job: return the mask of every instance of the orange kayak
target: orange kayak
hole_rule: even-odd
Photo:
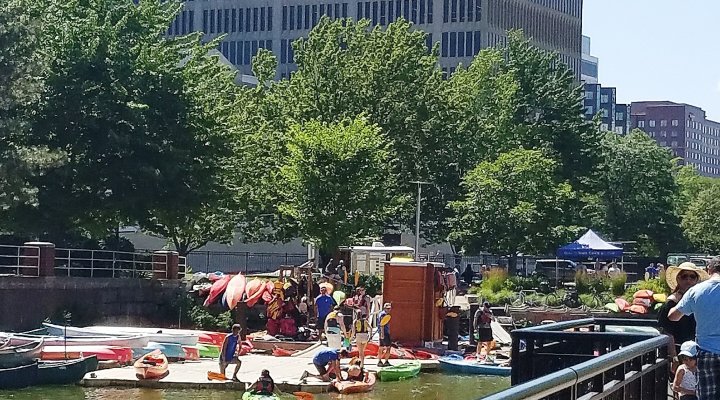
[[[252,308],[259,300],[262,296],[266,289],[265,282],[259,279],[255,279],[250,281],[246,284],[245,292],[247,296],[246,303],[249,308]]]
[[[147,354],[146,354],[138,359],[134,364],[135,371],[137,379],[146,380],[158,380],[163,378],[169,374],[168,366],[169,367],[167,358],[160,350],[156,350]]]
[[[337,381],[333,382],[332,386],[336,388],[339,393],[343,394],[362,393],[371,391],[374,387],[376,379],[376,375],[371,372],[367,372],[366,376],[364,381]]]

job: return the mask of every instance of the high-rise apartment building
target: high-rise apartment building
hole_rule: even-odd
[[[705,111],[698,107],[691,105],[666,101],[644,101],[631,103],[631,127],[640,129],[644,131],[661,145],[669,148],[675,156],[682,158],[686,164],[695,166],[699,173],[705,176],[720,177],[720,123],[707,119]]]
[[[584,83],[593,84],[597,84],[599,77],[599,61],[597,57],[591,55],[591,39],[587,36],[582,36],[582,52],[581,75],[581,79]]]
[[[604,87],[599,84],[584,83],[584,98],[585,116],[589,121],[599,115],[600,123],[603,130],[614,132],[621,135],[627,134],[630,129],[630,116],[629,114],[630,108],[627,104],[616,104],[616,87]]]
[[[227,34],[220,47],[222,54],[244,74],[251,73],[251,59],[261,47],[274,52],[278,59],[280,76],[286,76],[296,69],[291,42],[306,35],[324,15],[332,19],[342,18],[369,19],[373,25],[386,26],[401,17],[412,22],[415,28],[427,32],[427,43],[440,42],[440,64],[444,71],[452,73],[460,63],[467,66],[481,49],[506,43],[506,30],[522,29],[539,47],[557,52],[562,60],[580,77],[581,63],[582,0],[375,0],[369,1],[311,0],[186,0],[183,10],[169,28],[168,35],[180,35],[195,31],[203,31],[207,39]]]

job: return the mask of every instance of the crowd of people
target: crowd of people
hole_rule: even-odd
[[[685,262],[677,266],[669,266],[665,273],[666,280],[672,292],[658,313],[658,322],[663,332],[671,338],[670,354],[673,358],[672,369],[674,376],[672,387],[681,400],[707,400],[720,398],[720,320],[716,314],[720,308],[720,258],[715,258],[708,264],[707,271],[697,267],[692,262]]]

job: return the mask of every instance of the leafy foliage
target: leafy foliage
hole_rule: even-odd
[[[483,274],[483,278],[481,282],[481,288],[488,291],[493,292],[498,292],[505,288],[508,275],[506,270],[502,268],[493,268]]]
[[[366,294],[372,297],[376,296],[382,292],[382,279],[378,276],[374,275],[370,275],[360,274],[358,282],[358,286],[363,286],[366,290]]]
[[[695,199],[689,205],[682,223],[686,235],[690,242],[699,249],[713,253],[720,253],[720,229],[717,222],[720,215],[720,182],[713,181],[700,190]]]

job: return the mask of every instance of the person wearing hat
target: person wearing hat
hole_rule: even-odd
[[[695,319],[693,315],[682,316],[679,321],[672,321],[668,319],[668,314],[672,308],[676,306],[688,289],[700,282],[708,279],[709,275],[703,270],[696,267],[692,262],[685,262],[677,266],[672,266],[667,269],[665,276],[667,283],[671,290],[671,292],[666,301],[659,310],[658,315],[658,324],[662,331],[673,339],[673,345],[669,350],[671,358],[676,355],[680,344],[695,339],[696,325]]]
[[[378,367],[385,367],[390,366],[389,359],[390,358],[392,341],[390,334],[390,328],[389,324],[390,320],[392,307],[391,303],[385,303],[383,307],[383,311],[379,313],[378,317],[379,345],[378,360]]]
[[[720,309],[720,258],[714,257],[708,265],[709,279],[689,288],[675,307],[670,310],[668,317],[671,321],[679,321],[683,315],[694,315],[697,324],[696,331],[697,353],[697,398],[701,400],[720,399],[720,319],[717,314]]]
[[[679,395],[679,400],[697,400],[697,345],[693,340],[682,343],[680,352],[678,354],[678,358],[682,364],[678,367],[672,386],[673,391]]]

